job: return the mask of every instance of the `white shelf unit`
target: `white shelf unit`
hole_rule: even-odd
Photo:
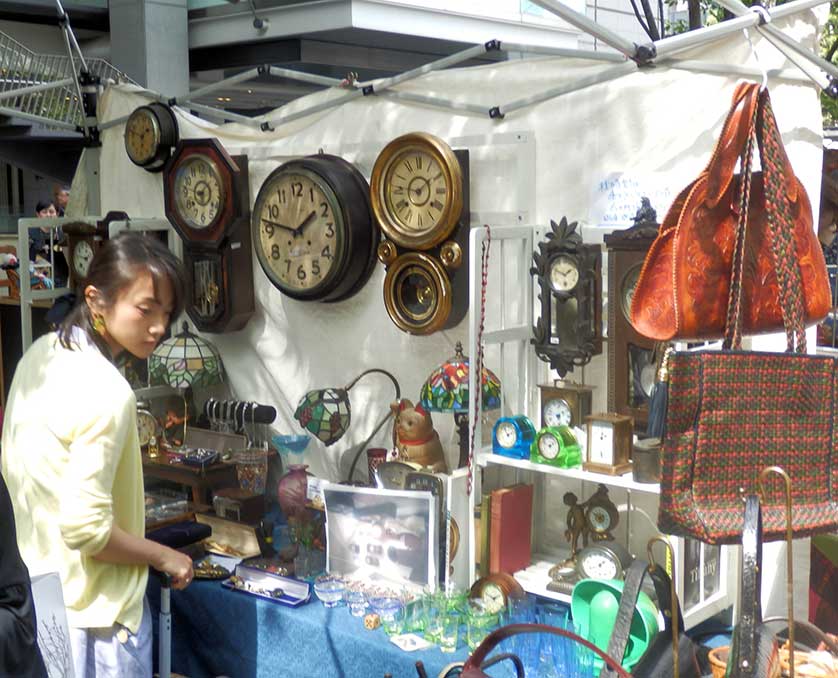
[[[517,481],[535,482],[533,558],[530,566],[513,574],[528,592],[569,604],[570,596],[547,590],[549,567],[568,556],[569,550],[561,537],[566,512],[558,499],[566,489],[572,489],[583,501],[601,483],[608,487],[622,515],[617,537],[635,556],[645,558],[647,539],[658,534],[656,520],[661,485],[635,482],[631,473],[619,476],[589,472],[580,468],[564,469],[495,455],[485,443],[481,419],[470,402],[469,421],[475,422],[474,487],[469,497],[468,583],[476,579],[476,546],[474,516],[475,498],[480,497],[482,472],[497,468],[512,473]],[[485,327],[481,338],[486,352],[499,359],[483,365],[497,372],[503,385],[500,415],[525,414],[535,421],[539,364],[530,345],[536,297],[532,277],[529,272],[534,240],[543,229],[531,226],[492,227]],[[733,605],[738,549],[723,546],[717,560],[711,557],[713,547],[695,543],[688,545],[682,538],[671,538],[674,554],[673,570],[686,628],[690,628]],[[481,251],[487,236],[485,229],[476,226],[470,233],[470,325],[469,356],[476,356],[480,321],[480,304],[482,288]],[[476,362],[473,357],[470,373],[470,393],[478,388]],[[512,279],[507,270],[517,257],[518,274]],[[511,349],[513,370],[509,370],[507,349]],[[538,544],[543,536],[546,542],[552,536],[549,544]],[[685,573],[685,561],[689,561],[690,571]]]

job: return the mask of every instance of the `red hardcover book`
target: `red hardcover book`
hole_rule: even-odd
[[[531,562],[531,537],[533,490],[533,484],[519,484],[493,491],[491,500],[490,543],[490,559],[489,568],[490,572],[502,572],[513,573],[529,566]]]

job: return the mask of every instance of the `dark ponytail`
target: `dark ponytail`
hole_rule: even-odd
[[[173,296],[173,308],[170,318],[175,319],[182,312],[184,304],[185,276],[181,262],[174,255],[155,235],[127,232],[112,238],[98,251],[91,264],[86,278],[79,287],[75,305],[61,323],[58,333],[61,344],[66,348],[72,348],[72,334],[75,327],[80,328],[105,356],[111,357],[111,353],[105,342],[93,326],[93,319],[85,299],[84,291],[89,284],[99,290],[105,305],[109,306],[115,303],[121,292],[136,280],[139,273],[146,271],[151,274],[156,294],[161,280],[169,280]]]

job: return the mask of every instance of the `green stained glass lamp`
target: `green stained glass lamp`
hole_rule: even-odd
[[[300,401],[293,415],[304,429],[328,446],[338,441],[348,430],[351,420],[351,407],[348,395],[349,390],[365,375],[373,373],[382,374],[389,378],[395,389],[395,400],[400,399],[400,387],[394,376],[385,370],[374,368],[363,372],[343,388],[332,387],[309,391]],[[387,413],[356,452],[349,473],[349,480],[351,481],[358,458],[366,448],[369,442],[389,419],[392,414],[388,408]]]
[[[201,337],[190,332],[187,323],[183,322],[182,332],[162,342],[154,351],[148,360],[149,385],[168,385],[175,388],[184,389],[190,387],[205,387],[223,382],[223,363],[216,347]]]
[[[463,354],[462,344],[458,341],[455,346],[455,356],[447,360],[432,372],[421,389],[420,400],[422,407],[428,411],[453,413],[459,436],[459,459],[458,466],[462,467],[468,465],[468,420],[469,398],[469,358]],[[497,376],[490,370],[484,367],[482,371],[482,409],[486,411],[499,409],[501,405],[501,383]]]

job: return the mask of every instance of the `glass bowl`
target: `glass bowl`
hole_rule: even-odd
[[[306,434],[292,434],[290,435],[276,435],[272,436],[272,442],[275,448],[279,451],[286,450],[296,454],[302,453],[306,448],[310,440],[310,436]]]
[[[346,586],[342,580],[334,577],[319,577],[314,584],[314,591],[325,607],[330,608],[335,607],[342,603],[344,593]]]

